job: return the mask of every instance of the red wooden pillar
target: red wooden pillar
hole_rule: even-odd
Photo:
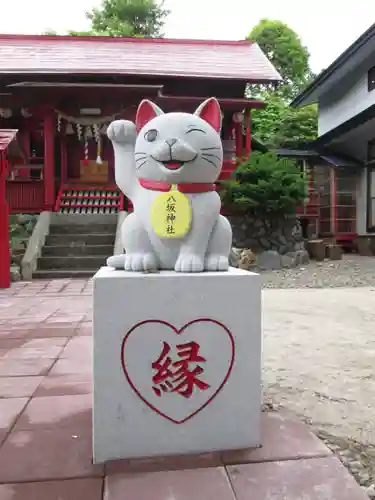
[[[61,137],[61,184],[65,184],[67,180],[67,176],[68,172],[67,171],[68,165],[67,144],[67,138],[68,137],[65,136]]]
[[[53,210],[55,199],[55,174],[54,170],[55,158],[55,121],[53,111],[48,111],[44,118],[44,195],[44,210],[49,211]]]
[[[0,288],[8,288],[11,286],[10,267],[11,261],[10,257],[9,234],[9,212],[6,197],[6,178],[7,174],[6,169],[5,152],[0,152]]]
[[[242,121],[240,121],[236,115],[240,116],[237,112],[234,116],[235,143],[236,145],[236,154],[237,162],[242,162],[243,154],[243,144]]]
[[[251,110],[247,110],[246,113],[246,159],[249,159],[251,154],[251,150],[252,130],[252,121]]]

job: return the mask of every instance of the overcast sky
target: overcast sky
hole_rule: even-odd
[[[284,21],[299,34],[311,53],[311,66],[316,73],[326,67],[375,21],[375,10],[372,2],[368,0],[357,0],[353,3],[342,0],[317,0],[313,1],[289,0],[267,0],[263,1],[241,0],[166,0],[166,6],[172,11],[165,28],[166,36],[174,38],[184,38],[243,39],[260,19],[265,17]],[[70,29],[83,31],[89,27],[84,12],[100,4],[100,0],[1,0],[0,33],[39,34],[48,29],[52,29],[62,33]]]

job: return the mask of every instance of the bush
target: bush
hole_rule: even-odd
[[[298,207],[301,206],[307,195],[307,178],[300,170],[295,161],[288,159],[279,159],[275,153],[267,153],[253,152],[249,160],[239,166],[234,174],[233,180],[223,183],[222,198],[224,204],[236,212],[245,212],[256,217],[265,218],[283,217],[296,214]]]
[[[33,215],[19,214],[17,215],[11,215],[9,219],[9,239],[11,254],[11,262],[14,263],[19,264],[26,249],[28,241],[32,233],[35,226],[37,220],[37,216]]]

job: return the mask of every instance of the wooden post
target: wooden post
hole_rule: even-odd
[[[251,150],[252,130],[252,121],[251,110],[246,111],[246,158],[249,159],[251,154]]]
[[[5,151],[0,154],[0,288],[9,288],[11,285],[10,268],[11,260],[10,256],[9,233],[9,211],[6,196],[6,178],[7,174],[6,170]]]
[[[67,138],[68,137],[65,136],[61,137],[61,184],[65,184],[67,180],[68,159],[67,154]]]
[[[44,190],[45,194],[44,201],[44,210],[49,211],[53,210],[55,199],[55,174],[54,170],[55,156],[54,144],[55,140],[55,136],[54,129],[55,127],[53,111],[48,111],[44,118]]]
[[[331,215],[332,219],[331,226],[331,231],[334,238],[338,237],[337,236],[338,230],[338,209],[337,202],[338,204],[337,187],[337,183],[336,172],[334,168],[330,166],[331,172]]]
[[[234,122],[235,136],[236,150],[236,154],[237,162],[242,162],[243,156],[243,140],[242,127],[242,123],[240,122]]]

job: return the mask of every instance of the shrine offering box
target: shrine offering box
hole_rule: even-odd
[[[93,333],[93,371],[94,389],[93,412],[93,446],[95,463],[124,458],[139,458],[240,449],[260,446],[261,388],[261,289],[260,275],[232,268],[227,272],[210,272],[187,274],[165,271],[150,274],[119,271],[104,267],[94,276]]]

